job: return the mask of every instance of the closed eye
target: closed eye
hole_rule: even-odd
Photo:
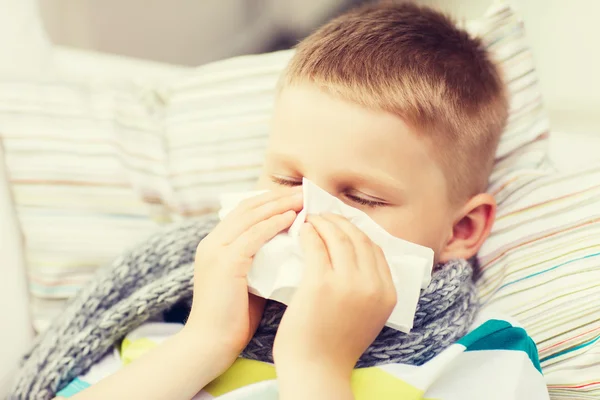
[[[287,179],[280,177],[276,176],[272,176],[271,179],[274,183],[285,186],[289,186],[293,187],[294,186],[298,186],[302,184],[302,180],[297,180]]]
[[[388,204],[379,201],[371,200],[355,196],[350,194],[346,194],[346,197],[352,201],[365,206],[372,208],[385,206]]]
[[[387,203],[379,201],[363,198],[352,194],[346,193],[344,196],[352,202],[371,208],[386,206]],[[298,186],[302,184],[301,180],[286,179],[281,177],[276,176],[272,176],[271,179],[274,183],[285,186]]]

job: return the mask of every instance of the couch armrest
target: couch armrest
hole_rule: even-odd
[[[21,356],[30,345],[34,335],[30,319],[23,251],[21,236],[18,226],[7,180],[2,146],[0,146],[0,281],[0,321],[2,321],[2,329],[0,329],[0,354],[2,355],[0,365],[0,398],[4,398],[3,390],[7,390],[8,382]]]

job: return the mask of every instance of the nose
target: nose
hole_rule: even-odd
[[[309,175],[302,178],[308,180],[315,185],[329,193],[331,196],[339,197],[338,188],[333,184],[332,180],[322,176],[318,175]]]

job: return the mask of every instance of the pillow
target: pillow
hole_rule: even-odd
[[[600,399],[600,165],[583,170],[512,181],[506,189],[512,193],[499,210],[492,234],[483,246],[479,254],[481,274],[477,284],[484,310],[491,310],[515,317],[525,328],[537,344],[542,367],[552,399]]]
[[[199,67],[163,84],[141,83],[132,75],[131,85],[101,86],[91,76],[89,83],[78,81],[0,81],[0,137],[6,153],[6,166],[23,235],[35,329],[42,330],[62,308],[64,301],[75,293],[96,269],[164,223],[205,213],[217,207],[217,194],[231,190],[247,190],[253,186],[262,163],[277,78],[291,56],[291,50],[276,53],[236,58]],[[544,114],[529,48],[525,45],[524,28],[513,10],[506,6],[495,6],[477,25],[483,39],[500,63],[511,93],[511,110],[509,123],[501,141],[491,187],[501,204],[509,195],[506,184],[525,174],[536,175],[544,165],[547,121]]]
[[[134,178],[125,166],[134,171],[138,168],[152,168],[132,160],[124,147],[140,107],[129,107],[120,95],[107,89],[99,90],[61,83],[12,82],[0,82],[0,137],[5,155],[5,162],[14,204],[24,241],[31,309],[36,330],[42,330],[62,308],[65,300],[70,297],[84,284],[99,265],[106,263],[122,251],[124,246],[131,246],[157,227],[152,218],[160,219],[163,214],[160,204],[154,204],[136,189]],[[149,154],[142,160],[148,162]]]

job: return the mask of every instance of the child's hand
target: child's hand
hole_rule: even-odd
[[[281,231],[289,228],[303,204],[301,188],[286,188],[288,189],[265,193],[244,201],[234,210],[198,245],[195,262],[193,306],[185,330],[189,331],[200,340],[205,341],[225,358],[223,368],[227,368],[249,342],[259,323],[264,308],[265,300],[249,294],[246,278],[254,256],[263,245]]]
[[[303,280],[284,315],[278,330],[274,347],[274,356],[281,382],[288,370],[294,372],[296,381],[303,372],[314,371],[309,379],[313,382],[326,376],[329,382],[336,379],[349,382],[351,373],[358,359],[380,332],[396,304],[396,294],[389,267],[380,248],[349,221],[337,215],[314,216],[310,215],[301,230],[301,240],[306,262]]]

